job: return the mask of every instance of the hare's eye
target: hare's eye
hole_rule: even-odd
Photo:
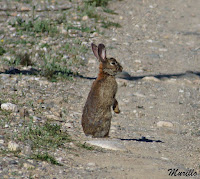
[[[114,65],[116,65],[116,62],[111,62],[110,64],[113,66]]]

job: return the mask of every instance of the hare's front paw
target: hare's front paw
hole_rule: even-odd
[[[115,99],[114,98],[113,108],[114,112],[118,114],[119,112],[120,114],[120,112],[117,100]]]
[[[115,113],[119,114],[120,112],[119,108],[117,106],[114,110]]]

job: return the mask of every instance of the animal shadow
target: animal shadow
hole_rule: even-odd
[[[163,141],[159,140],[155,140],[149,139],[143,136],[141,138],[137,139],[123,139],[119,138],[120,140],[125,141],[131,141],[144,142],[148,142],[146,143],[152,142],[161,143],[165,143]]]

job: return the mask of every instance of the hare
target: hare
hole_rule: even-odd
[[[97,78],[93,83],[83,110],[82,119],[82,124],[83,130],[86,135],[90,135],[93,137],[108,137],[111,124],[112,113],[111,112],[111,107],[112,107],[115,113],[120,113],[117,100],[116,101],[115,97],[117,90],[117,83],[115,77],[116,73],[122,72],[122,66],[113,58],[107,58],[106,55],[106,50],[104,45],[99,43],[98,47],[94,44],[92,42],[91,47],[92,45],[92,50],[94,54],[99,61],[100,62],[99,67],[99,73]]]

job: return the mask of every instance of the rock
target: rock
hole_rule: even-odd
[[[146,97],[146,96],[140,93],[136,92],[137,93],[133,93],[133,96],[144,98]]]
[[[54,115],[48,114],[47,113],[46,118],[50,120],[54,120],[58,121],[62,119]]]
[[[30,11],[30,8],[23,6],[20,8],[20,11],[24,12],[29,11]]]
[[[87,166],[92,167],[96,166],[96,164],[92,162],[91,162],[87,164]]]
[[[84,21],[88,20],[89,17],[86,15],[82,17],[83,22]]]
[[[8,149],[11,151],[18,151],[19,149],[19,145],[16,143],[12,141],[11,140],[8,144]]]
[[[100,147],[106,149],[113,150],[117,150],[122,151],[126,150],[126,148],[122,143],[121,144],[119,140],[115,140],[111,139],[113,140],[100,140],[86,141],[86,143],[92,145]]]
[[[65,123],[65,125],[64,126],[68,128],[73,128],[73,125],[70,123]]]
[[[24,146],[22,150],[22,152],[25,156],[26,155],[30,156],[32,153],[31,146],[29,145],[25,146]]]
[[[157,124],[157,127],[173,127],[173,124],[170,122],[163,121],[159,121]]]
[[[136,71],[138,73],[143,73],[145,71],[141,69]]]
[[[90,35],[91,38],[96,37],[98,37],[100,35],[96,32],[95,32],[91,34]]]
[[[10,126],[7,124],[6,123],[4,127],[7,128]]]
[[[142,78],[142,80],[149,81],[159,82],[160,80],[158,78],[152,77],[147,77],[149,76]]]
[[[0,139],[0,144],[4,144],[4,140],[2,139]]]
[[[167,52],[169,50],[165,48],[159,48],[159,51],[163,52]]]
[[[34,169],[36,167],[34,165],[28,162],[27,162],[23,164],[23,167],[27,169]]]
[[[11,103],[4,103],[2,104],[1,105],[1,109],[4,110],[13,112],[17,112],[18,110],[16,105]]]

